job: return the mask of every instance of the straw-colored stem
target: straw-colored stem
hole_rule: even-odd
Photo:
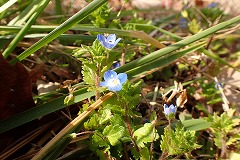
[[[72,121],[63,129],[48,143],[31,159],[34,160],[40,160],[44,158],[49,152],[53,150],[55,146],[60,139],[65,136],[77,127],[91,112],[99,107],[102,103],[108,99],[113,96],[114,93],[110,92],[104,96],[96,101],[96,102],[91,105],[88,109],[78,116]]]

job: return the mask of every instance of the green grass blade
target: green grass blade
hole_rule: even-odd
[[[5,3],[5,4],[0,7],[0,13],[4,12],[5,11],[15,3],[19,0],[9,0],[9,1]]]
[[[29,28],[33,25],[40,14],[44,9],[46,7],[50,0],[41,0],[43,1],[36,6],[36,10],[25,25],[20,31],[9,45],[4,51],[3,53],[2,53],[5,59],[8,57],[17,45],[22,39],[27,32],[28,32]]]
[[[119,72],[123,72],[129,70],[134,67],[137,66],[141,65],[158,58],[159,57],[167,54],[179,49],[188,45],[199,40],[220,30],[235,23],[239,23],[240,21],[240,16],[238,16],[236,17],[231,19],[227,21],[221,23],[203,31],[188,38],[182,40],[172,45],[154,52],[148,55],[141,58],[135,60],[125,65],[118,69]]]
[[[95,0],[89,4],[66,21],[56,28],[45,37],[40,40],[33,45],[18,56],[9,63],[11,64],[15,64],[15,63],[24,59],[33,53],[47,44],[68,30],[73,26],[80,22],[82,20],[92,12],[98,8],[106,2],[108,1],[106,0]]]
[[[209,57],[217,61],[222,64],[227,65],[229,67],[233,68],[235,70],[240,72],[240,68],[239,70],[238,68],[233,66],[218,56],[219,55],[214,54],[209,50],[204,49],[200,49],[201,53],[202,52]]]
[[[61,0],[55,0],[55,9],[56,15],[60,16],[61,15],[63,15],[62,9]],[[61,22],[61,19],[63,18],[59,17],[61,18],[56,18],[56,22]]]
[[[142,31],[126,30],[115,29],[105,28],[98,28],[91,26],[80,25],[76,25],[76,26],[70,28],[71,30],[80,31],[88,31],[104,33],[115,34],[119,36],[124,36],[138,38],[158,48],[164,48],[165,46],[154,38]],[[46,26],[34,25],[33,27],[32,25],[30,32],[42,32],[51,31],[58,26]],[[0,26],[0,28],[2,31],[11,32],[16,32],[22,27],[18,26]]]
[[[152,73],[171,63],[181,57],[185,55],[193,52],[198,50],[204,46],[205,44],[204,42],[196,45],[194,45],[188,48],[177,52],[173,54],[169,54],[165,56],[159,58],[149,62],[145,64],[143,64],[125,72],[127,73],[129,78],[132,79],[138,78],[137,79],[147,76],[145,75],[147,75]]]
[[[31,2],[22,12],[8,23],[8,26],[13,26],[11,25],[19,26],[24,24],[24,22],[26,22],[34,13],[35,12],[38,10],[39,4],[42,1],[36,0],[35,0]]]
[[[239,69],[226,62],[226,61],[222,59],[218,56],[215,54],[214,54],[210,51],[203,48],[201,48],[200,51],[203,52],[203,53],[211,58],[216,60],[217,61],[230,67],[237,71],[240,71]],[[167,35],[168,35],[174,39],[178,41],[183,40],[184,39],[179,36],[165,30],[155,26],[146,24],[134,24],[133,22],[133,25],[138,25],[142,26],[151,27],[158,30],[159,31]],[[238,38],[238,35],[235,35],[236,38]]]
[[[211,123],[206,121],[203,119],[189,119],[191,120],[187,120],[181,121],[184,126],[187,130],[193,130],[197,131],[206,129],[210,127],[211,125]]]

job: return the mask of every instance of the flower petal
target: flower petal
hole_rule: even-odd
[[[113,69],[118,68],[121,66],[119,62],[114,62],[116,63],[113,63],[111,68]]]
[[[112,80],[117,78],[117,73],[115,71],[109,70],[105,72],[104,75],[104,79],[106,82],[110,82]]]
[[[116,44],[114,46],[118,45],[117,44],[121,39],[122,38],[118,38],[115,42],[114,44]]]
[[[109,85],[109,83],[104,81],[105,82],[100,82],[100,86],[103,87],[108,87]]]
[[[101,34],[98,34],[97,37],[98,41],[99,40],[103,47],[110,49],[114,47],[114,44],[110,44],[108,43],[106,38]]]
[[[120,83],[119,85],[115,85],[111,86],[108,87],[108,90],[116,92],[121,90],[122,89],[122,85]]]
[[[121,84],[122,84],[127,81],[127,74],[125,73],[121,73],[117,75],[117,77],[119,80]]]
[[[169,108],[167,104],[164,104],[163,108],[164,106],[164,110],[165,108]]]
[[[116,39],[116,35],[115,34],[111,34],[107,37],[106,41],[111,44],[115,44]]]
[[[169,106],[170,110],[171,113],[175,113],[177,109],[177,108],[172,104]]]
[[[100,42],[102,44],[106,42],[106,38],[101,34],[99,34],[98,33],[97,38]]]

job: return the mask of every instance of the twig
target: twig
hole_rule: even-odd
[[[150,101],[151,109],[150,107],[150,112],[153,112],[154,108],[154,107],[156,104],[156,99],[158,94],[159,86],[159,82],[158,82],[155,87],[154,92],[153,98],[151,103]]]

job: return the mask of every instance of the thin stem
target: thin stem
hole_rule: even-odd
[[[106,55],[107,53],[106,58],[106,66],[108,63],[109,55],[109,51],[110,50],[106,49]]]
[[[96,91],[96,99],[97,101],[100,97],[100,69],[101,71],[100,66],[101,65],[97,64],[97,68],[95,81]]]
[[[155,135],[155,131],[156,129],[155,128],[157,120],[157,116],[156,116],[154,121],[153,122],[153,127],[152,140],[150,147],[150,152],[149,150],[150,154],[150,160],[154,159],[153,158],[152,156],[153,152],[153,149],[154,145],[153,147],[154,143]]]
[[[127,127],[129,133],[134,146],[136,149],[138,153],[140,150],[138,147],[133,135],[133,130],[132,132],[129,116],[129,110],[128,106],[121,103],[120,97],[117,92],[116,94],[119,102],[122,107],[125,107],[125,112],[126,110],[125,115],[125,120]]]
[[[131,138],[135,148],[136,148],[137,152],[141,151],[140,150],[138,147],[136,142],[133,136],[133,132],[132,131],[130,122],[129,117],[128,111],[128,107],[126,106],[125,123],[126,122],[129,134],[130,134]]]
[[[168,118],[169,127],[171,130],[171,120],[172,119]]]
[[[222,139],[221,154],[220,157],[224,159],[227,157],[227,150],[226,139],[226,135],[224,135],[224,137]]]
[[[158,159],[161,160],[165,160],[165,159],[167,156],[168,155],[166,151],[163,151],[163,152],[160,158]]]
[[[123,145],[123,156],[125,160],[130,160],[127,152],[127,147],[125,143]]]
[[[122,67],[125,63],[125,58],[126,48],[125,46],[121,56],[121,63],[120,63]]]

